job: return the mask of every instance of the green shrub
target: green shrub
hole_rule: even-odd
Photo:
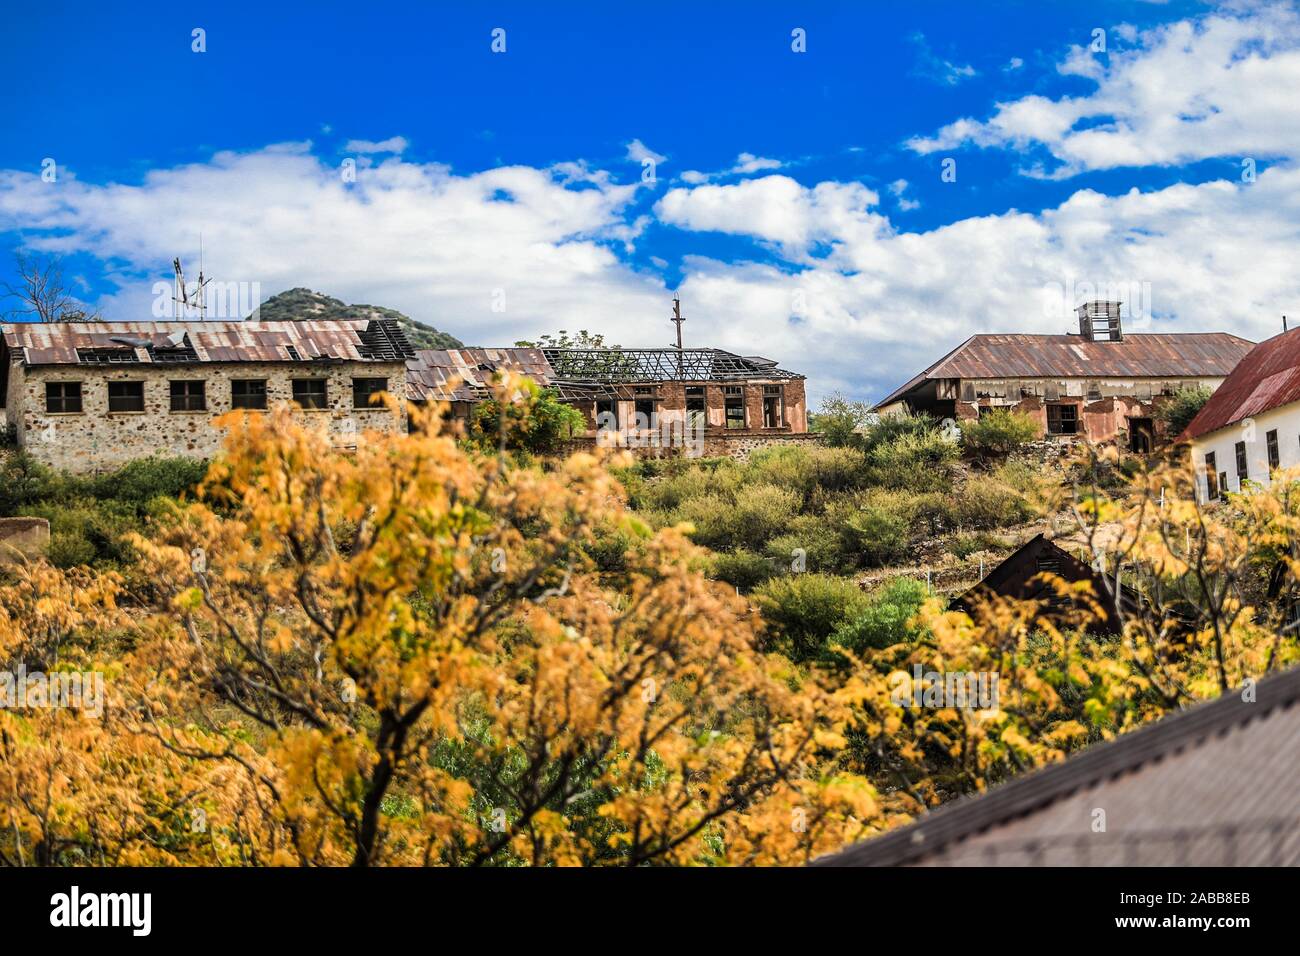
[[[831,644],[844,647],[855,652],[860,652],[865,649],[878,649],[918,638],[920,631],[908,624],[929,596],[925,583],[914,579],[902,577],[892,580],[871,597],[869,604],[862,612],[839,625],[831,638]]]
[[[865,433],[863,439],[864,450],[869,451],[883,444],[889,444],[903,437],[919,437],[939,430],[937,421],[931,417],[923,414],[894,413],[880,416],[877,420]]]
[[[867,454],[869,475],[872,483],[889,488],[917,491],[943,491],[951,485],[951,466],[959,456],[958,446],[936,428],[928,430],[901,435],[874,445]]]
[[[34,502],[53,496],[58,486],[58,476],[47,467],[39,462],[22,448],[0,456],[0,516],[8,517],[22,515],[25,508]]]
[[[802,662],[823,657],[830,637],[840,625],[861,615],[869,604],[868,599],[852,579],[816,573],[806,573],[773,578],[757,588],[754,594],[768,624],[771,645],[794,660]]]
[[[640,490],[634,506],[666,510],[676,509],[692,499],[723,494],[730,495],[739,483],[738,469],[733,465],[725,468],[695,468],[668,475],[646,482]]]
[[[915,512],[912,497],[901,494],[889,497],[876,496],[845,522],[845,533],[865,566],[878,566],[893,563],[906,555],[911,535],[911,527]]]
[[[1037,421],[1027,415],[1004,409],[995,409],[977,420],[965,422],[961,425],[962,442],[967,451],[981,458],[1003,457],[1027,443],[1040,437],[1040,429]]]
[[[1154,413],[1157,420],[1163,423],[1169,437],[1173,438],[1183,431],[1205,404],[1212,393],[1207,387],[1197,385],[1181,387],[1171,396],[1159,403]]]
[[[763,556],[750,551],[744,549],[714,555],[710,569],[710,576],[726,582],[744,591],[749,591],[774,576],[776,572],[772,561]]]
[[[142,505],[158,497],[179,498],[190,493],[205,476],[208,466],[204,461],[178,457],[151,457],[131,462],[115,472],[92,479],[89,491],[96,499],[137,502]]]
[[[720,495],[712,494],[688,499],[677,512],[684,520],[690,520],[696,527],[695,541],[712,548],[726,550],[744,548],[761,551],[770,539],[785,530],[798,511],[799,501],[795,492],[772,485],[741,486],[730,503]]]
[[[1024,494],[994,476],[986,475],[976,475],[969,478],[950,499],[949,518],[953,527],[965,530],[984,530],[1000,528],[1022,523],[1034,515],[1034,510]]]
[[[861,430],[870,419],[870,410],[867,404],[846,399],[838,393],[832,393],[823,400],[816,411],[809,416],[809,430],[822,436],[823,441],[830,447],[856,447],[862,444]]]
[[[831,573],[846,573],[855,569],[858,563],[857,556],[845,547],[845,536],[823,516],[811,515],[800,515],[791,522],[788,531],[771,539],[764,550],[781,573],[804,571]],[[802,567],[796,565],[801,557]]]
[[[811,446],[774,446],[754,452],[746,464],[746,479],[775,485],[797,491],[806,505],[816,496],[833,494],[861,487],[866,481],[865,460],[861,453],[852,448]]]

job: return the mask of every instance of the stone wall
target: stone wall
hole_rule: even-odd
[[[304,422],[321,428],[339,448],[355,447],[357,436],[364,431],[405,429],[405,411],[395,414],[382,407],[354,409],[352,378],[388,378],[390,392],[405,398],[405,363],[320,363],[245,363],[163,366],[154,365],[13,367],[5,416],[14,427],[18,443],[39,460],[55,468],[81,473],[109,470],[150,455],[210,458],[220,449],[224,433],[213,420],[231,409],[231,381],[235,379],[266,379],[268,408],[292,402],[292,379],[326,378],[328,408],[299,410]],[[82,382],[82,411],[78,413],[47,413],[46,408],[46,382],[71,381]],[[108,411],[108,381],[143,381],[144,412]],[[170,381],[204,380],[207,406],[204,411],[171,411]]]
[[[0,518],[0,564],[6,564],[20,561],[24,558],[32,559],[44,554],[48,551],[50,540],[50,527],[48,519],[31,517]]]

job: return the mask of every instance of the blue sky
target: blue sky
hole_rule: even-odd
[[[9,277],[12,250],[61,254],[82,298],[112,319],[148,318],[174,255],[194,270],[201,231],[207,274],[270,294],[301,284],[350,300],[390,305],[477,344],[503,344],[548,330],[586,328],[626,345],[667,344],[670,289],[682,289],[688,343],[765,354],[808,374],[814,399],[832,390],[875,399],[975,331],[1066,331],[1069,310],[1088,287],[1124,290],[1136,329],[1227,329],[1256,338],[1274,333],[1287,309],[1300,314],[1298,174],[1300,25],[1294,3],[988,2],[978,3],[442,4],[316,4],[298,11],[259,4],[27,5],[11,13],[0,46],[9,95],[0,119],[0,279]],[[493,52],[493,29],[504,30],[505,52]],[[205,52],[194,52],[193,30],[204,30]]]

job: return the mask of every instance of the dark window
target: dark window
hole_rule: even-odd
[[[231,408],[254,409],[264,410],[267,406],[267,395],[266,380],[231,380],[232,395]]]
[[[651,428],[654,420],[655,406],[655,391],[654,387],[636,386],[634,390],[634,409],[636,417],[636,428]]]
[[[1241,483],[1248,479],[1248,475],[1246,446],[1244,441],[1240,441],[1235,444],[1236,471],[1239,483],[1239,488]]]
[[[1279,467],[1280,462],[1277,430],[1270,430],[1266,434],[1268,461],[1270,471]]]
[[[108,382],[108,411],[113,412],[144,411],[144,398],[143,381],[127,381],[125,382]]]
[[[727,429],[745,429],[746,421],[743,390],[740,386],[724,386],[724,395],[725,421]]]
[[[688,427],[695,429],[700,429],[705,427],[707,419],[704,386],[686,386],[685,393],[687,420]]]
[[[1217,475],[1216,454],[1212,452],[1205,455],[1205,468],[1207,492],[1207,501],[1211,500],[1219,496],[1219,485]]]
[[[384,378],[353,378],[354,408],[367,408],[371,406],[373,398],[380,393],[388,390],[388,380]]]
[[[172,411],[200,411],[206,409],[205,384],[204,380],[175,380],[170,382],[170,398]]]
[[[138,360],[134,348],[89,348],[87,349],[77,349],[78,361],[85,364],[118,364],[133,363]]]
[[[1099,384],[1095,382],[1089,382],[1087,389],[1087,402],[1100,402],[1102,397]]]
[[[1078,433],[1078,407],[1074,404],[1047,405],[1047,420],[1049,433],[1059,435],[1072,435]]]
[[[46,411],[52,413],[80,413],[82,409],[82,386],[80,382],[47,382],[46,387]]]
[[[596,424],[598,429],[618,429],[618,423],[617,400],[610,398],[596,400]]]
[[[776,428],[783,426],[783,415],[781,385],[768,385],[764,387],[763,402],[763,428]]]
[[[293,398],[302,408],[323,409],[327,407],[326,379],[296,379],[292,381]]]

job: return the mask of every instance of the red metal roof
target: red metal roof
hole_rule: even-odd
[[[1300,400],[1300,329],[1294,329],[1257,344],[1240,362],[1178,438],[1179,441],[1188,441],[1262,413]]]
[[[924,380],[947,379],[1050,378],[1179,378],[1227,376],[1254,344],[1230,333],[1215,332],[1207,333],[1126,333],[1121,341],[1093,341],[1076,334],[1047,335],[1031,334],[976,334],[877,404],[876,408],[891,403]]]
[[[4,324],[0,329],[5,345],[28,365],[69,365],[84,364],[78,350],[133,351],[129,363],[153,363],[152,349],[189,348],[195,353],[192,362],[295,362],[287,347],[293,347],[300,361],[373,361],[362,335],[371,327],[371,320],[247,321],[163,321],[135,322],[25,323]]]

